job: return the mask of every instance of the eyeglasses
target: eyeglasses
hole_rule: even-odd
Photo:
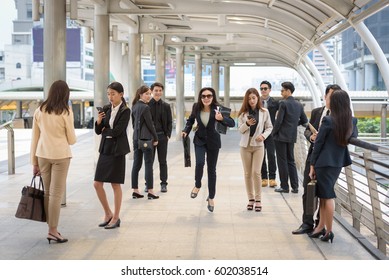
[[[213,95],[211,94],[207,95],[201,95],[201,99],[207,99],[205,98],[209,99],[213,98]]]
[[[265,91],[269,89],[268,87],[263,87],[265,88],[260,88],[261,91]]]

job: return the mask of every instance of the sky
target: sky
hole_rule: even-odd
[[[1,0],[0,15],[0,50],[4,50],[4,45],[6,44],[10,44],[11,42],[11,36],[13,28],[13,20],[15,20],[17,16],[15,6],[15,1],[13,0]]]

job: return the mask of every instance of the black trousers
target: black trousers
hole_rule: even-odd
[[[160,184],[163,185],[167,185],[168,174],[167,157],[168,141],[167,136],[163,133],[158,133],[158,145],[154,146],[153,161],[154,162],[156,153],[158,154],[158,158],[160,174]]]
[[[274,141],[275,143],[276,150],[277,162],[279,173],[281,184],[281,188],[286,189],[284,190],[289,190],[289,184],[288,182],[290,178],[290,184],[292,189],[298,189],[298,179],[297,170],[294,157],[294,143],[284,142],[278,141]]]
[[[277,169],[275,151],[275,146],[273,137],[270,134],[267,139],[264,141],[265,149],[265,153],[262,165],[261,174],[261,178],[264,179],[275,179],[276,177],[276,171]],[[267,163],[266,160],[266,156],[267,158]]]
[[[132,188],[134,189],[138,189],[138,186],[139,172],[142,166],[143,159],[144,157],[145,165],[145,175],[146,185],[148,189],[153,189],[153,149],[148,149],[144,152],[140,149],[138,149],[138,144],[136,139],[133,143],[134,159],[131,176]]]
[[[310,168],[310,155],[312,154],[308,154],[305,165],[303,181],[303,193],[302,197],[303,211],[302,217],[303,227],[308,228],[314,228],[315,224],[313,215],[307,215],[306,212],[306,208],[307,190],[307,186],[310,181],[311,180],[309,176]],[[316,226],[318,224],[319,216],[319,211],[317,214]],[[318,205],[317,201],[316,200],[316,205]]]
[[[207,148],[206,144],[202,146],[194,145],[195,147],[196,166],[195,167],[195,187],[201,188],[201,181],[203,176],[203,172],[205,163],[205,155],[206,157],[207,164],[208,180],[208,184],[209,198],[212,199],[215,197],[216,191],[216,166],[218,158],[219,149],[212,150]]]

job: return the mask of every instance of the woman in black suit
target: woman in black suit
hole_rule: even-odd
[[[120,226],[120,220],[119,216],[122,199],[122,190],[120,185],[124,183],[125,175],[125,155],[130,152],[130,148],[127,136],[127,129],[130,118],[131,111],[127,106],[126,102],[123,96],[123,86],[117,82],[112,82],[107,89],[107,93],[110,104],[103,107],[103,111],[99,111],[95,125],[95,134],[102,135],[99,150],[100,155],[97,163],[94,181],[94,186],[98,197],[103,207],[105,214],[104,221],[99,226],[109,230]],[[104,188],[103,189],[104,182],[110,182],[114,192],[114,212],[111,211]]]
[[[148,193],[148,199],[158,199],[159,197],[153,193],[153,148],[142,150],[138,147],[138,138],[152,140],[154,146],[158,145],[158,137],[153,122],[150,108],[147,104],[151,98],[151,91],[149,87],[143,84],[137,91],[132,103],[132,122],[134,131],[133,136],[134,159],[132,171],[132,185],[133,193],[132,195],[133,199],[141,198],[145,197],[139,193],[138,179],[140,170],[142,166],[142,158],[144,158],[145,164],[145,176]]]
[[[189,134],[195,121],[197,121],[198,127],[195,133],[193,142],[194,142],[196,162],[195,173],[195,186],[191,193],[191,198],[196,198],[201,187],[201,183],[205,161],[205,155],[207,155],[208,187],[209,195],[207,199],[208,203],[207,207],[210,212],[213,212],[214,208],[214,199],[216,191],[216,167],[219,151],[221,144],[220,134],[215,130],[215,123],[220,122],[224,125],[230,127],[235,127],[235,122],[232,118],[223,116],[218,109],[218,103],[216,99],[216,94],[214,88],[206,87],[200,90],[198,98],[198,102],[194,104],[192,110],[182,134],[184,138]]]
[[[334,210],[334,198],[336,198],[334,187],[342,168],[352,163],[350,155],[347,147],[350,137],[357,137],[356,118],[353,118],[350,106],[350,99],[347,93],[343,90],[335,90],[330,97],[330,115],[323,117],[315,142],[311,158],[310,177],[317,180],[316,189],[316,193],[320,200],[320,221],[316,228],[309,236],[312,238],[317,238],[321,236],[321,241],[333,241],[334,235],[332,231],[332,226]]]

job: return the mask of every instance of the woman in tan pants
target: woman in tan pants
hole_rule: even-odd
[[[243,165],[246,190],[249,202],[247,206],[247,210],[253,210],[255,202],[255,211],[259,213],[262,209],[261,198],[261,169],[264,156],[264,141],[270,134],[273,128],[268,110],[262,107],[258,91],[254,88],[249,88],[245,94],[241,109],[238,114],[238,128],[241,133],[240,147],[240,152]]]
[[[68,104],[70,91],[68,86],[65,81],[58,80],[51,85],[48,95],[48,97],[34,113],[33,122],[31,148],[31,160],[33,167],[33,174],[42,176],[45,194],[44,203],[47,219],[49,229],[47,238],[48,242],[55,241],[61,244],[69,240],[62,237],[57,229],[58,225],[62,198],[64,194],[70,161],[72,156],[70,146],[76,142],[76,137],[74,127],[74,120],[73,113]]]

